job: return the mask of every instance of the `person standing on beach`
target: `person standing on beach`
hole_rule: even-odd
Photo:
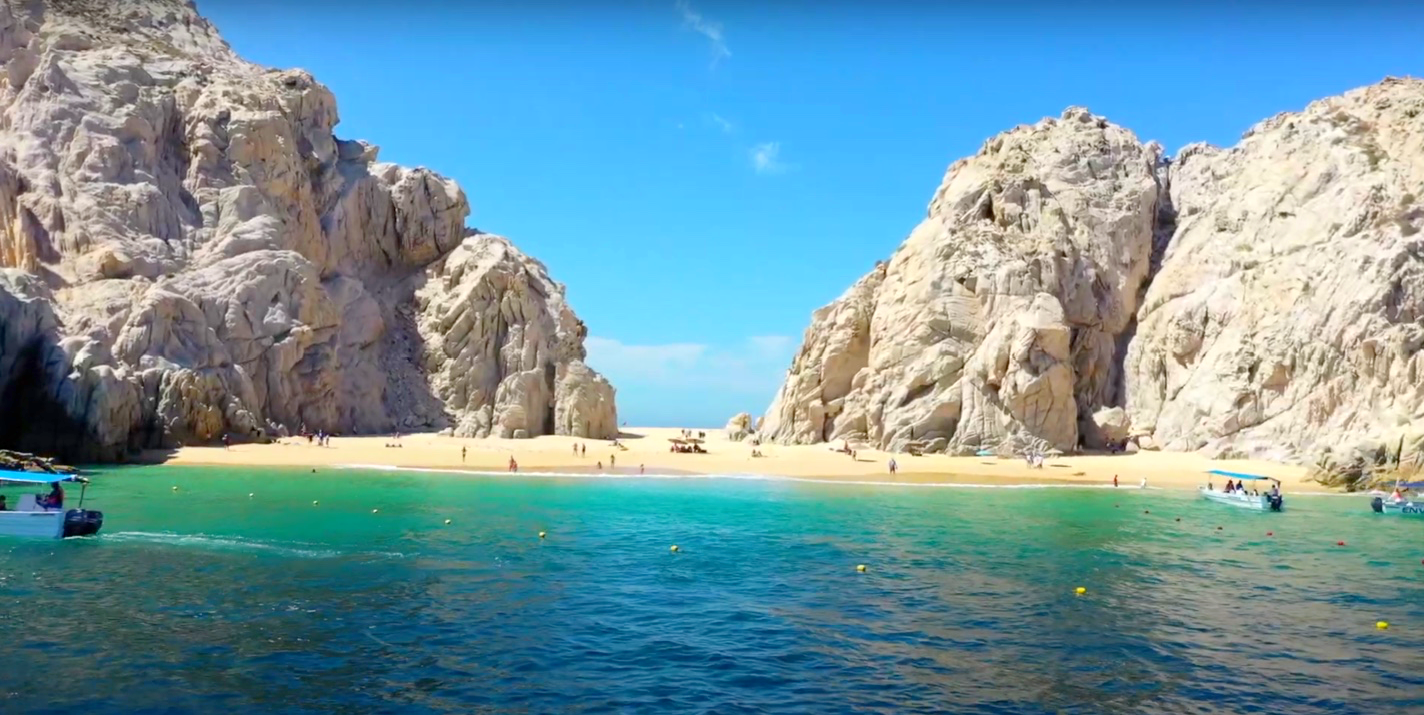
[[[461,454],[462,460],[462,464],[464,464],[466,460],[467,447],[462,446]]]
[[[616,466],[616,455],[610,455],[610,468],[615,468]]]
[[[896,474],[898,466],[895,459],[892,457],[888,463],[888,469],[890,474],[892,475]]]
[[[508,472],[518,472],[518,467],[517,462],[513,456],[511,456],[509,461],[508,468]]]
[[[602,471],[603,467],[601,461],[596,462],[596,468],[600,471]]]
[[[1118,475],[1115,474],[1113,478],[1113,485],[1116,489],[1119,485]]]
[[[225,450],[230,450],[230,438],[228,434],[224,433],[221,440]]]
[[[640,475],[645,473],[644,466],[645,465],[640,464],[639,469],[639,473]]]
[[[1146,489],[1147,487],[1147,480],[1145,476],[1141,479],[1140,486],[1141,489]]]

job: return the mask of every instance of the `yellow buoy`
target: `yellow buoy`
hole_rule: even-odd
[[[860,564],[856,566],[856,570],[859,572],[866,572],[867,570],[867,566],[863,564]]]
[[[444,522],[445,525],[449,525],[452,523],[451,519],[445,519]]]
[[[677,545],[673,545],[669,548],[671,552],[677,552],[679,551],[679,547]]]
[[[1075,589],[1075,593],[1078,595],[1082,595],[1086,593],[1087,589],[1080,586]]]
[[[1376,627],[1381,630],[1387,629],[1389,626],[1388,622],[1384,621],[1379,621],[1376,623]]]
[[[538,532],[538,537],[542,539],[547,537],[546,536],[546,532],[542,531]]]
[[[374,507],[371,511],[371,513],[375,514],[379,512],[379,509],[375,508]]]

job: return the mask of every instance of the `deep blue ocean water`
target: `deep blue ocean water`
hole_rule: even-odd
[[[921,488],[824,485],[774,481],[474,477],[443,474],[159,467],[110,470],[97,476],[88,503],[107,514],[101,537],[59,542],[0,540],[0,713],[1008,713],[1424,713],[1424,520],[1372,516],[1365,497],[1288,497],[1286,514],[1246,513],[1162,490]]]

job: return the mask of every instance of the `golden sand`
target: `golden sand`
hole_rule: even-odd
[[[1145,477],[1150,488],[1194,488],[1211,478],[1219,484],[1225,480],[1205,474],[1211,468],[1280,478],[1285,489],[1324,490],[1323,486],[1302,482],[1308,473],[1304,467],[1252,460],[1211,460],[1192,453],[1148,452],[1049,458],[1041,468],[1031,468],[1021,459],[895,454],[860,449],[855,458],[834,450],[838,445],[760,445],[761,457],[753,457],[750,444],[727,441],[722,430],[706,430],[705,454],[670,453],[670,438],[681,437],[681,430],[662,428],[626,428],[618,448],[609,441],[550,436],[527,439],[468,439],[429,434],[402,435],[398,441],[392,436],[333,437],[326,448],[291,437],[276,444],[181,448],[163,460],[173,464],[202,465],[308,466],[362,465],[505,472],[512,456],[521,472],[602,472],[624,474],[751,474],[852,482],[1018,484],[1111,484],[1115,474],[1123,487],[1137,487]],[[893,457],[900,468],[895,476],[888,473],[888,461]],[[586,445],[586,456],[574,456],[574,445]]]

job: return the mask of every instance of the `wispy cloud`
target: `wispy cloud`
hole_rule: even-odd
[[[712,113],[708,115],[708,120],[719,128],[724,133],[732,133],[735,129],[733,123],[716,113]]]
[[[750,151],[750,160],[756,173],[767,174],[781,173],[790,167],[781,159],[781,146],[779,142],[764,142],[753,147]]]
[[[722,24],[705,18],[702,14],[692,7],[688,0],[678,0],[675,4],[682,16],[684,25],[707,38],[711,44],[713,55],[712,66],[715,67],[723,59],[731,57],[731,53],[726,43]]]

